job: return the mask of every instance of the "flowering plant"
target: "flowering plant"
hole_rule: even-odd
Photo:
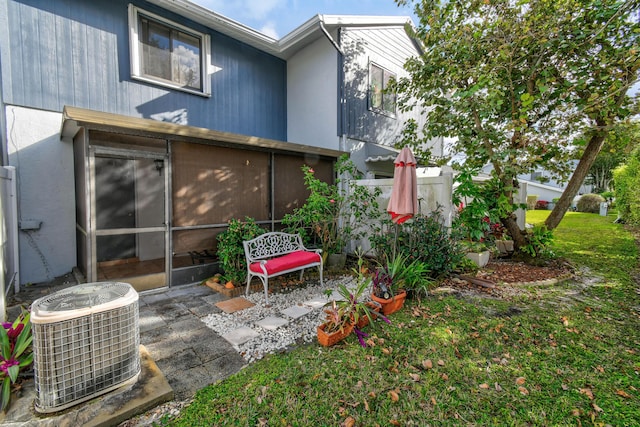
[[[2,382],[2,395],[0,403],[0,409],[5,412],[10,403],[11,385],[16,383],[20,371],[30,366],[33,360],[33,353],[31,350],[32,336],[31,332],[30,313],[23,309],[22,313],[19,315],[13,323],[8,322],[4,323],[0,329],[0,379]]]
[[[372,192],[361,186],[353,185],[348,193],[340,191],[339,186],[340,180],[333,184],[322,181],[316,176],[313,168],[307,165],[303,165],[304,183],[309,192],[309,196],[303,205],[283,217],[282,223],[285,227],[284,231],[301,234],[305,242],[311,245],[315,242],[319,242],[324,256],[337,253],[342,253],[351,240],[363,237],[369,229],[363,225],[368,220],[380,212],[376,199],[382,190],[377,189]],[[354,164],[344,156],[338,160],[336,168],[340,174],[349,179],[348,183],[357,178],[359,174]]]

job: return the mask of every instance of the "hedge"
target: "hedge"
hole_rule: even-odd
[[[629,224],[640,225],[640,146],[633,150],[626,163],[613,170],[615,190],[616,204],[618,210],[619,217]]]

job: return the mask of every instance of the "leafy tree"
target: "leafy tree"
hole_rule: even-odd
[[[477,0],[470,1],[412,0],[395,0],[399,4],[413,4],[419,23],[413,35],[424,44],[423,54],[408,61],[405,65],[410,77],[400,79],[395,85],[401,109],[421,108],[426,117],[425,134],[429,137],[442,136],[455,138],[450,148],[453,153],[463,153],[465,168],[477,168],[491,162],[494,175],[511,207],[501,213],[500,220],[514,240],[517,249],[526,245],[528,237],[516,224],[514,194],[519,188],[517,174],[529,173],[541,165],[561,179],[570,176],[569,164],[575,135],[583,135],[584,150],[567,188],[545,224],[551,229],[556,227],[578,190],[612,126],[632,113],[633,102],[626,92],[638,79],[640,26],[637,21],[638,1],[598,0]]]
[[[588,172],[587,183],[594,185],[594,192],[599,193],[610,190],[613,179],[612,171],[626,160],[632,149],[640,143],[640,122],[627,122],[616,125],[608,134],[603,146]]]

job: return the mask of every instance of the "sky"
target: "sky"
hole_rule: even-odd
[[[334,15],[373,15],[410,16],[417,24],[417,20],[410,7],[406,6],[399,7],[393,0],[191,0],[192,2],[225,16],[261,32],[275,39],[279,39],[287,34],[317,14]]]

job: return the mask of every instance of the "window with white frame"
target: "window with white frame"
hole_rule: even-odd
[[[374,111],[384,113],[395,116],[396,110],[396,93],[388,92],[386,90],[391,80],[396,79],[396,75],[374,63],[370,62],[369,77],[370,82],[369,89],[369,108]]]
[[[131,62],[132,78],[201,95],[210,96],[209,83],[207,77],[207,64],[209,63],[210,39],[208,35],[195,31],[146,11],[129,4],[129,19]]]

